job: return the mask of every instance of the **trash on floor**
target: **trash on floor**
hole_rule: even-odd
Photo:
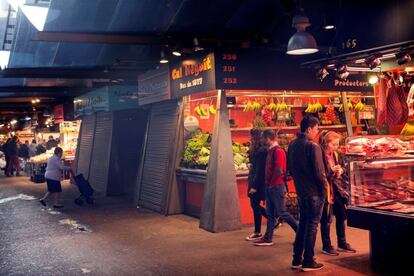
[[[86,226],[79,223],[75,220],[69,219],[63,219],[58,222],[63,225],[68,225],[78,233],[83,232],[92,232],[92,230]]]
[[[0,204],[15,200],[19,199],[24,200],[32,200],[36,199],[35,197],[23,194],[19,194],[19,195],[11,197],[8,197],[0,199]]]
[[[91,270],[84,268],[80,269],[82,270],[82,273],[87,274],[91,272]]]
[[[49,208],[48,211],[49,214],[56,215],[61,214],[61,212],[57,211],[52,210],[54,209]]]

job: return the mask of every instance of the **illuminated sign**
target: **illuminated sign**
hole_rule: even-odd
[[[179,97],[190,94],[194,93],[207,91],[215,89],[215,74],[214,55],[210,53],[210,54],[199,55],[191,59],[182,60],[176,64],[173,64],[172,68],[170,72],[171,82],[171,87],[172,93],[174,97]]]

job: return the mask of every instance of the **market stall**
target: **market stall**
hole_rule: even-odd
[[[59,125],[60,136],[59,142],[60,140],[59,146],[62,147],[67,158],[71,157],[73,161],[74,160],[76,151],[80,128],[81,121],[79,120],[75,120],[77,121],[62,121]]]
[[[124,196],[133,197],[138,164],[141,157],[140,153],[145,133],[145,129],[147,122],[147,112],[138,106],[137,88],[133,86],[112,85],[93,90],[75,99],[75,117],[82,120],[80,128],[74,165],[75,173],[82,174],[88,179],[95,191],[95,196]]]
[[[171,88],[172,98],[180,99],[182,116],[177,117],[181,131],[180,138],[176,144],[178,155],[169,157],[180,166],[176,169],[178,182],[169,184],[179,190],[179,198],[170,194],[164,194],[165,203],[178,200],[182,207],[182,212],[200,217],[200,227],[213,232],[237,229],[242,224],[250,224],[253,220],[247,193],[247,174],[249,131],[252,127],[277,131],[281,145],[285,147],[299,129],[299,123],[303,115],[317,116],[323,124],[322,128],[328,128],[349,135],[367,130],[368,115],[375,117],[372,89],[366,75],[354,74],[346,81],[340,82],[333,80],[322,83],[293,61],[287,61],[285,54],[266,51],[218,51],[214,53],[204,53],[172,64],[170,68]],[[293,184],[289,183],[290,196],[294,196]],[[226,216],[220,214],[221,210],[226,210]],[[366,118],[363,114],[363,110],[367,110]],[[279,60],[277,64],[271,60]]]
[[[322,124],[320,128],[337,131],[347,138],[347,130],[343,105],[340,92],[314,91],[243,91],[231,90],[226,93],[233,154],[234,168],[236,172],[237,186],[240,204],[241,223],[248,224],[254,222],[247,193],[247,172],[249,141],[250,143],[249,132],[252,128],[271,129],[277,133],[280,145],[286,150],[290,141],[295,138],[295,134],[299,131],[299,124],[303,116],[315,116],[319,118]],[[185,186],[185,212],[191,215],[199,216],[201,211],[202,199],[211,148],[212,135],[214,124],[214,117],[216,113],[216,97],[213,92],[185,96],[183,101],[184,107],[184,127],[186,131],[184,153],[180,168],[178,173]],[[349,92],[346,97],[352,120],[351,125],[353,133],[362,132],[362,119],[358,119],[360,111],[364,108],[361,99],[373,97],[371,93]],[[289,181],[288,188],[290,197],[296,197],[293,181]],[[297,216],[297,206],[288,206],[293,214]],[[190,174],[194,168],[194,175]],[[289,203],[295,202],[289,199]]]
[[[48,159],[53,156],[55,148],[51,148],[44,153],[31,157],[26,163],[27,173],[31,181],[35,183],[41,183],[45,182],[45,177],[44,177],[46,169]],[[64,152],[62,158],[65,166],[73,167],[73,156],[69,152]],[[69,172],[62,172],[62,179],[69,179],[70,177]]]

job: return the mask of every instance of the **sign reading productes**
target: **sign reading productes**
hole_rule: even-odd
[[[184,60],[175,65],[173,65],[171,70],[172,90],[174,96],[179,97],[190,94],[215,89],[215,81],[214,58],[214,54],[208,54],[192,59]]]
[[[334,85],[336,87],[369,87],[371,86],[368,81],[363,81],[357,80],[353,81],[347,80],[343,81],[336,79],[335,78]]]

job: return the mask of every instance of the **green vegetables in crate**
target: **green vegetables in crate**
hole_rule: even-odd
[[[210,134],[205,134],[198,130],[194,132],[190,138],[187,141],[185,145],[184,154],[181,164],[183,167],[190,168],[206,169],[207,168],[210,152],[211,147],[210,142]]]
[[[184,154],[183,158],[181,162],[181,166],[186,168],[201,169],[207,169],[208,164],[211,150],[211,134],[205,134],[200,131],[195,131],[192,135],[185,143]],[[247,165],[249,161],[248,154],[249,148],[238,143],[232,143],[233,154],[234,164],[236,170],[248,170]]]
[[[238,143],[234,143],[233,141],[232,145],[233,149],[233,156],[235,169],[239,171],[242,170],[246,170],[248,169],[247,165],[249,162],[249,156],[248,154],[249,148]]]

